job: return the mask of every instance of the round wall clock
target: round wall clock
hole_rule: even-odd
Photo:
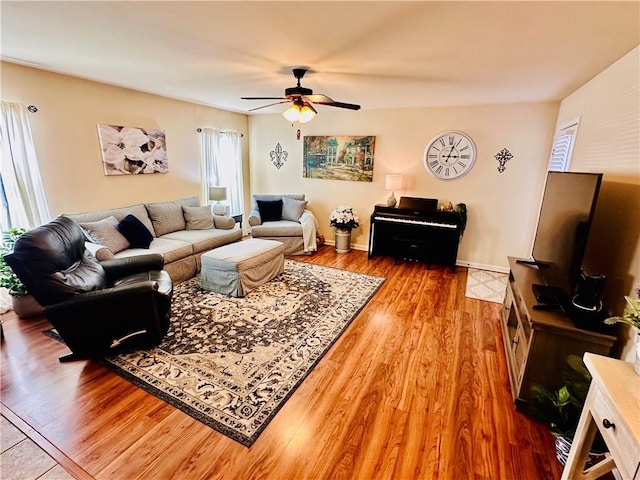
[[[430,141],[425,149],[423,161],[425,169],[431,174],[437,178],[444,180],[451,180],[459,178],[469,172],[473,166],[476,158],[476,148],[474,142],[469,136],[462,132],[456,131],[448,131],[439,134]]]

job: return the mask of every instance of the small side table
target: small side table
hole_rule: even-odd
[[[236,223],[240,223],[242,226],[243,214],[237,214],[239,215],[234,215],[230,216],[235,220]]]
[[[584,356],[584,363],[593,377],[568,458],[561,479],[565,480],[576,479],[594,479],[616,468],[624,480],[640,480],[640,377],[634,371],[631,363],[586,352]],[[584,467],[587,455],[598,429],[612,454],[602,461],[585,471]]]

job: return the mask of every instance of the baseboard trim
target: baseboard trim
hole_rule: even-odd
[[[484,270],[508,274],[509,272],[509,267],[504,267],[492,265],[483,264],[458,260],[456,263],[457,266],[463,266],[468,268],[472,268],[480,270]]]
[[[510,269],[507,267],[470,262],[462,260],[456,260],[456,266],[471,268],[496,272],[508,274]],[[364,251],[368,251],[368,245],[352,244],[351,247],[354,250]],[[327,240],[326,243],[328,245],[335,246],[335,242],[331,240]]]

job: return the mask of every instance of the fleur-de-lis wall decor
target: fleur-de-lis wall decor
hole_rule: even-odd
[[[276,168],[280,169],[284,164],[288,156],[288,152],[284,151],[278,142],[274,150],[270,152],[271,161],[273,162]]]
[[[496,169],[501,173],[505,172],[506,167],[506,162],[507,162],[513,158],[513,156],[509,151],[508,149],[504,148],[494,156],[499,163],[499,165]]]

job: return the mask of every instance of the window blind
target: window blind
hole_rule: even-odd
[[[548,170],[551,171],[559,171],[563,172],[569,170],[571,156],[579,124],[579,119],[576,119],[558,130],[554,138],[552,148]]]

